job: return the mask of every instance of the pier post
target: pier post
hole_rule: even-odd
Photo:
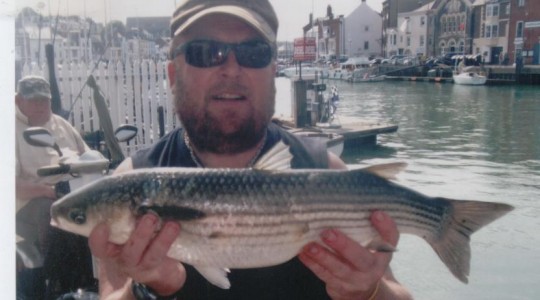
[[[307,123],[307,89],[308,83],[303,80],[292,80],[293,89],[292,93],[293,97],[293,102],[292,100],[294,118],[296,127],[299,128],[305,127]]]

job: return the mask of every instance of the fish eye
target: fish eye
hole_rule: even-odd
[[[85,212],[81,209],[76,208],[71,210],[70,211],[68,215],[71,220],[75,223],[80,225],[85,223],[86,221],[86,216]]]

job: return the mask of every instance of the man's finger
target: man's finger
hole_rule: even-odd
[[[109,234],[109,227],[105,223],[101,223],[96,226],[92,231],[88,239],[88,243],[91,251],[93,255],[99,258],[103,258],[114,255],[116,253],[111,253],[114,251],[113,246],[108,242]]]
[[[399,233],[397,229],[397,226],[390,216],[385,213],[381,211],[376,211],[372,213],[370,218],[373,226],[379,233],[382,239],[383,240],[389,243],[395,247],[397,245],[399,238]]]
[[[138,265],[149,244],[154,236],[158,220],[158,217],[152,214],[147,214],[142,217],[135,230],[131,235],[129,239],[123,247],[122,254],[122,259],[123,263],[127,266],[134,266]]]
[[[180,232],[180,227],[177,223],[173,222],[167,222],[159,233],[152,242],[148,248],[141,263],[141,268],[150,268],[155,266],[161,263],[166,256],[170,248],[178,236]]]

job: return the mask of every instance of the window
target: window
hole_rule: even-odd
[[[485,38],[497,38],[499,34],[498,31],[498,25],[486,25],[485,30]]]
[[[518,7],[522,7],[525,6],[525,0],[518,0]]]
[[[499,15],[499,4],[487,4],[486,7],[486,13],[487,17],[494,17]]]
[[[369,27],[367,24],[365,27],[365,31],[368,32],[369,31]]]
[[[369,41],[365,41],[364,44],[364,50],[369,50]]]
[[[516,38],[522,38],[523,36],[523,21],[518,21],[516,24]]]
[[[425,25],[425,18],[423,15],[420,19],[420,22],[421,26]]]
[[[411,44],[411,38],[409,37],[407,37],[407,46],[410,46]]]
[[[424,36],[422,34],[420,37],[420,46],[423,47],[425,42]]]

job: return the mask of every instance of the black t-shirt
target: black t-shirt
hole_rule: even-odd
[[[232,269],[228,276],[232,288],[227,290],[219,288],[211,284],[195,270],[192,266],[185,264],[187,275],[186,283],[177,295],[179,299],[194,300],[199,299],[224,300],[253,299],[257,300],[296,299],[316,300],[329,299],[323,282],[319,279],[295,257],[286,263],[270,267],[247,269]],[[136,152],[132,157],[134,168],[155,167],[197,167],[194,162],[184,141],[182,129],[175,129],[150,148]],[[274,124],[270,124],[267,131],[267,139],[262,151],[263,155],[277,143],[282,140],[288,145],[293,156],[291,164],[293,168],[328,168],[328,163],[326,146],[322,144],[295,136]]]

